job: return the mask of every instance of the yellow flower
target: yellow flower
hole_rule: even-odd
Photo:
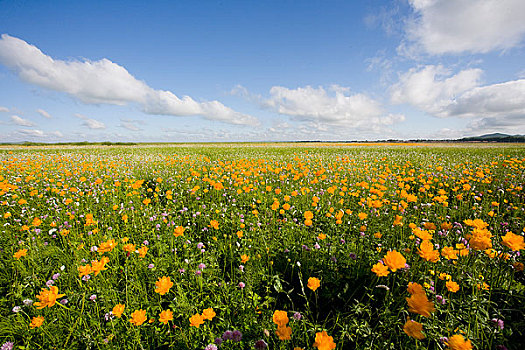
[[[125,308],[125,306],[126,305],[118,303],[120,304],[115,305],[113,309],[112,310],[112,314],[118,318],[120,318],[121,317],[123,312]]]
[[[132,319],[131,317],[130,321],[133,325],[138,326],[142,325],[147,319],[145,310],[140,309],[135,311],[131,314]]]
[[[447,281],[446,283],[446,287],[448,291],[455,293],[460,289],[459,285],[456,282],[452,281]]]
[[[334,337],[328,336],[327,331],[323,331],[321,332],[316,333],[315,341],[313,345],[313,346],[318,348],[320,350],[331,350],[336,348],[336,343],[334,343],[333,338]]]
[[[20,258],[27,255],[27,251],[29,250],[26,249],[21,249],[19,250],[15,253],[14,253],[13,257],[17,259],[21,259]]]
[[[30,326],[31,329],[41,327],[44,321],[44,317],[42,316],[36,316],[38,317],[33,317],[31,321]]]
[[[36,305],[38,309],[42,309],[46,307],[51,307],[55,305],[56,301],[56,299],[64,296],[66,294],[58,294],[58,287],[54,286],[50,286],[49,290],[43,289],[41,290],[40,294],[36,296],[39,300],[39,302],[35,302],[35,307]]]
[[[379,277],[383,277],[387,276],[390,272],[386,266],[381,262],[379,262],[374,265],[373,266],[371,270],[373,272]]]
[[[173,313],[172,311],[168,309],[169,310],[163,310],[159,315],[159,322],[164,323],[162,324],[167,324],[168,322],[173,320]]]
[[[525,246],[524,237],[520,235],[515,234],[511,232],[509,232],[504,236],[502,238],[502,244],[514,251],[518,251],[524,249],[525,249]]]
[[[211,321],[216,315],[216,314],[213,308],[208,308],[203,310],[202,316],[204,320],[209,320]]]
[[[173,281],[172,283],[170,277],[163,276],[163,277],[158,280],[155,284],[156,285],[155,292],[161,294],[159,295],[164,295],[169,292],[169,290],[173,285]]]
[[[403,330],[408,336],[421,340],[425,338],[425,335],[421,332],[422,330],[422,324],[412,320],[408,319],[403,328]]]
[[[448,348],[446,349],[455,350],[468,350],[472,349],[472,345],[470,340],[465,341],[464,337],[460,334],[456,334],[449,338],[447,344]]]
[[[277,324],[279,328],[280,327],[284,327],[289,321],[289,319],[286,311],[278,310],[276,310],[273,315],[273,322]]]
[[[406,264],[406,260],[403,255],[395,250],[391,251],[389,251],[384,257],[383,259],[382,259],[385,265],[389,267],[392,272],[394,272],[398,269],[404,268]]]
[[[199,328],[202,323],[203,325],[204,321],[203,317],[199,314],[194,314],[196,315],[191,316],[189,320],[190,322],[190,326],[195,326],[193,327]]]
[[[276,335],[278,336],[280,340],[290,340],[292,331],[291,327],[289,327],[285,325],[286,326],[278,326],[277,330],[276,331]]]
[[[310,277],[308,280],[308,282],[307,287],[313,291],[317,291],[315,290],[320,287],[320,281],[318,278],[314,277]]]
[[[426,294],[422,293],[417,293],[410,296],[412,297],[406,299],[408,303],[409,307],[409,311],[415,313],[419,314],[425,317],[430,317],[430,313],[435,311],[434,304],[428,300]]]

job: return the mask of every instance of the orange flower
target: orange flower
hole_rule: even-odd
[[[278,326],[278,327],[275,333],[279,338],[281,340],[290,340],[292,331],[291,327],[289,327],[285,325],[286,326]]]
[[[13,257],[17,259],[21,259],[20,258],[27,255],[27,251],[29,250],[26,249],[21,249],[19,250],[15,253],[14,253]]]
[[[331,350],[336,348],[336,343],[334,343],[333,338],[334,337],[328,336],[327,331],[323,331],[321,332],[316,333],[315,341],[313,345],[313,346],[318,348],[320,350]]]
[[[248,255],[244,254],[242,255],[241,256],[241,261],[243,264],[249,261],[250,257]]]
[[[129,253],[130,253],[134,252],[136,248],[134,244],[128,243],[123,246],[123,250]]]
[[[56,301],[56,299],[64,296],[66,294],[58,294],[58,287],[54,286],[50,286],[49,290],[43,289],[41,290],[40,294],[36,296],[39,300],[39,302],[35,302],[35,307],[36,305],[38,309],[42,309],[46,307],[51,307],[55,305]]]
[[[408,319],[403,328],[403,330],[408,336],[421,340],[425,338],[425,335],[421,332],[422,330],[422,324],[412,320]]]
[[[409,282],[407,289],[408,292],[412,295],[416,294],[421,293],[425,294],[425,292],[422,285],[413,282]]]
[[[205,323],[204,322],[204,318],[199,314],[194,314],[196,315],[191,316],[189,320],[190,322],[190,326],[195,326],[193,327],[199,328],[201,324]]]
[[[518,251],[524,249],[525,249],[525,246],[524,237],[520,235],[515,234],[511,232],[509,232],[504,236],[502,238],[502,244],[514,251]]]
[[[387,252],[387,253],[382,260],[383,260],[384,264],[390,268],[392,272],[394,272],[398,269],[404,268],[406,264],[406,260],[403,255],[395,250]]]
[[[460,334],[456,334],[449,338],[447,344],[448,348],[446,349],[455,350],[468,350],[472,349],[472,345],[470,340],[465,341],[464,337]]]
[[[313,291],[315,292],[317,288],[321,287],[320,286],[320,281],[318,278],[314,277],[310,277],[308,280],[308,282],[307,287]]]
[[[78,266],[79,277],[86,276],[84,275],[89,275],[92,271],[92,269],[90,265],[86,265],[84,266]]]
[[[36,316],[38,317],[33,317],[31,321],[30,326],[31,329],[41,327],[44,321],[44,317],[42,316]]]
[[[219,224],[218,221],[214,220],[211,220],[210,222],[210,226],[216,230],[220,229],[219,228]]]
[[[365,213],[361,212],[358,214],[358,218],[361,220],[363,220],[367,218],[369,216]]]
[[[98,248],[99,255],[100,254],[102,254],[106,252],[111,252],[116,246],[117,245],[114,239],[112,239],[105,242],[102,242]]]
[[[163,277],[158,280],[155,284],[156,285],[155,292],[161,294],[159,295],[164,295],[169,292],[169,290],[173,285],[173,281],[172,283],[170,277],[163,276]]]
[[[379,277],[384,277],[388,275],[390,273],[388,269],[382,262],[379,262],[374,265],[373,266],[371,270],[373,272]]]
[[[406,299],[408,303],[409,307],[409,311],[415,313],[419,314],[425,317],[430,317],[430,313],[435,311],[434,304],[428,300],[426,294],[422,293],[417,293]]]
[[[159,315],[159,322],[164,323],[162,324],[167,324],[168,322],[173,320],[173,313],[172,311],[168,309],[169,310],[163,310]]]
[[[412,230],[412,231],[417,237],[424,241],[426,240],[430,240],[434,237],[429,232],[425,230],[421,230],[421,229],[417,227]]]
[[[135,311],[131,314],[132,319],[131,317],[130,321],[133,325],[138,326],[142,325],[147,319],[145,310],[140,309]]]
[[[102,271],[108,269],[104,266],[109,262],[109,258],[108,258],[104,256],[100,261],[96,260],[93,260],[91,264],[91,268],[95,275],[96,276]]]
[[[434,263],[440,260],[439,254],[439,250],[434,250],[434,245],[428,240],[424,240],[420,245],[419,249],[418,247],[418,252],[419,256],[428,261],[434,262]]]
[[[312,220],[313,218],[313,213],[310,211],[306,211],[304,214],[305,221],[306,220]]]
[[[147,246],[143,246],[137,250],[140,258],[144,258],[146,256],[148,249],[148,247]]]
[[[448,291],[455,293],[460,289],[459,285],[456,282],[452,281],[447,281],[446,283],[446,287]]]
[[[177,226],[174,231],[174,236],[176,237],[183,236],[183,235],[185,228],[181,226]]]
[[[450,247],[446,246],[448,247],[443,247],[440,254],[448,260],[454,260],[458,259],[458,255],[457,257],[458,251],[453,248],[454,247]]]
[[[125,308],[125,306],[126,305],[118,303],[120,304],[115,305],[113,309],[112,310],[112,314],[118,318],[120,318],[121,317],[123,312]]]
[[[213,308],[208,308],[203,310],[202,316],[204,320],[209,320],[211,321],[216,315],[216,314]]]
[[[277,324],[279,328],[280,327],[284,327],[289,321],[289,319],[286,311],[279,310],[275,310],[273,316],[273,322]]]

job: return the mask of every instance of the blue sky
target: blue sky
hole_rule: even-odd
[[[0,142],[38,141],[43,142],[96,141],[248,141],[422,139],[452,138],[496,132],[525,135],[525,1],[519,0],[224,1],[128,1],[107,2],[33,1],[2,1],[0,8]]]

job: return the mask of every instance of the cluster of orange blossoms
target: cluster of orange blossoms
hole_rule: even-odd
[[[378,277],[382,277],[386,276],[390,273],[389,268],[392,272],[396,272],[399,269],[405,268],[406,264],[406,260],[403,255],[395,250],[387,252],[387,253],[380,262],[376,263],[372,268],[371,271],[375,273]]]
[[[58,287],[54,286],[52,286],[48,288],[50,289],[42,289],[40,293],[36,296],[39,300],[39,301],[34,303],[35,306],[37,306],[37,309],[42,309],[46,307],[51,307],[55,305],[57,299],[62,297],[66,294],[58,294]]]
[[[90,265],[79,266],[78,269],[79,275],[80,277],[91,274],[92,272],[96,276],[102,271],[107,270],[106,266],[105,265],[109,262],[109,258],[105,256],[104,256],[99,260],[93,260]]]
[[[190,323],[190,327],[191,326],[198,328],[200,327],[200,325],[204,324],[204,321],[207,320],[211,321],[216,315],[216,314],[213,308],[208,308],[203,310],[202,314],[195,314],[189,318]]]
[[[292,331],[291,327],[287,326],[289,319],[286,311],[278,310],[276,310],[273,315],[273,322],[277,324],[277,328],[276,333],[280,340],[290,340]]]

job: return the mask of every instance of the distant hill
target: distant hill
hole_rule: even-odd
[[[491,134],[487,134],[479,136],[467,137],[458,140],[456,141],[476,142],[474,141],[483,142],[525,142],[525,135],[511,135],[499,133],[493,133]]]

